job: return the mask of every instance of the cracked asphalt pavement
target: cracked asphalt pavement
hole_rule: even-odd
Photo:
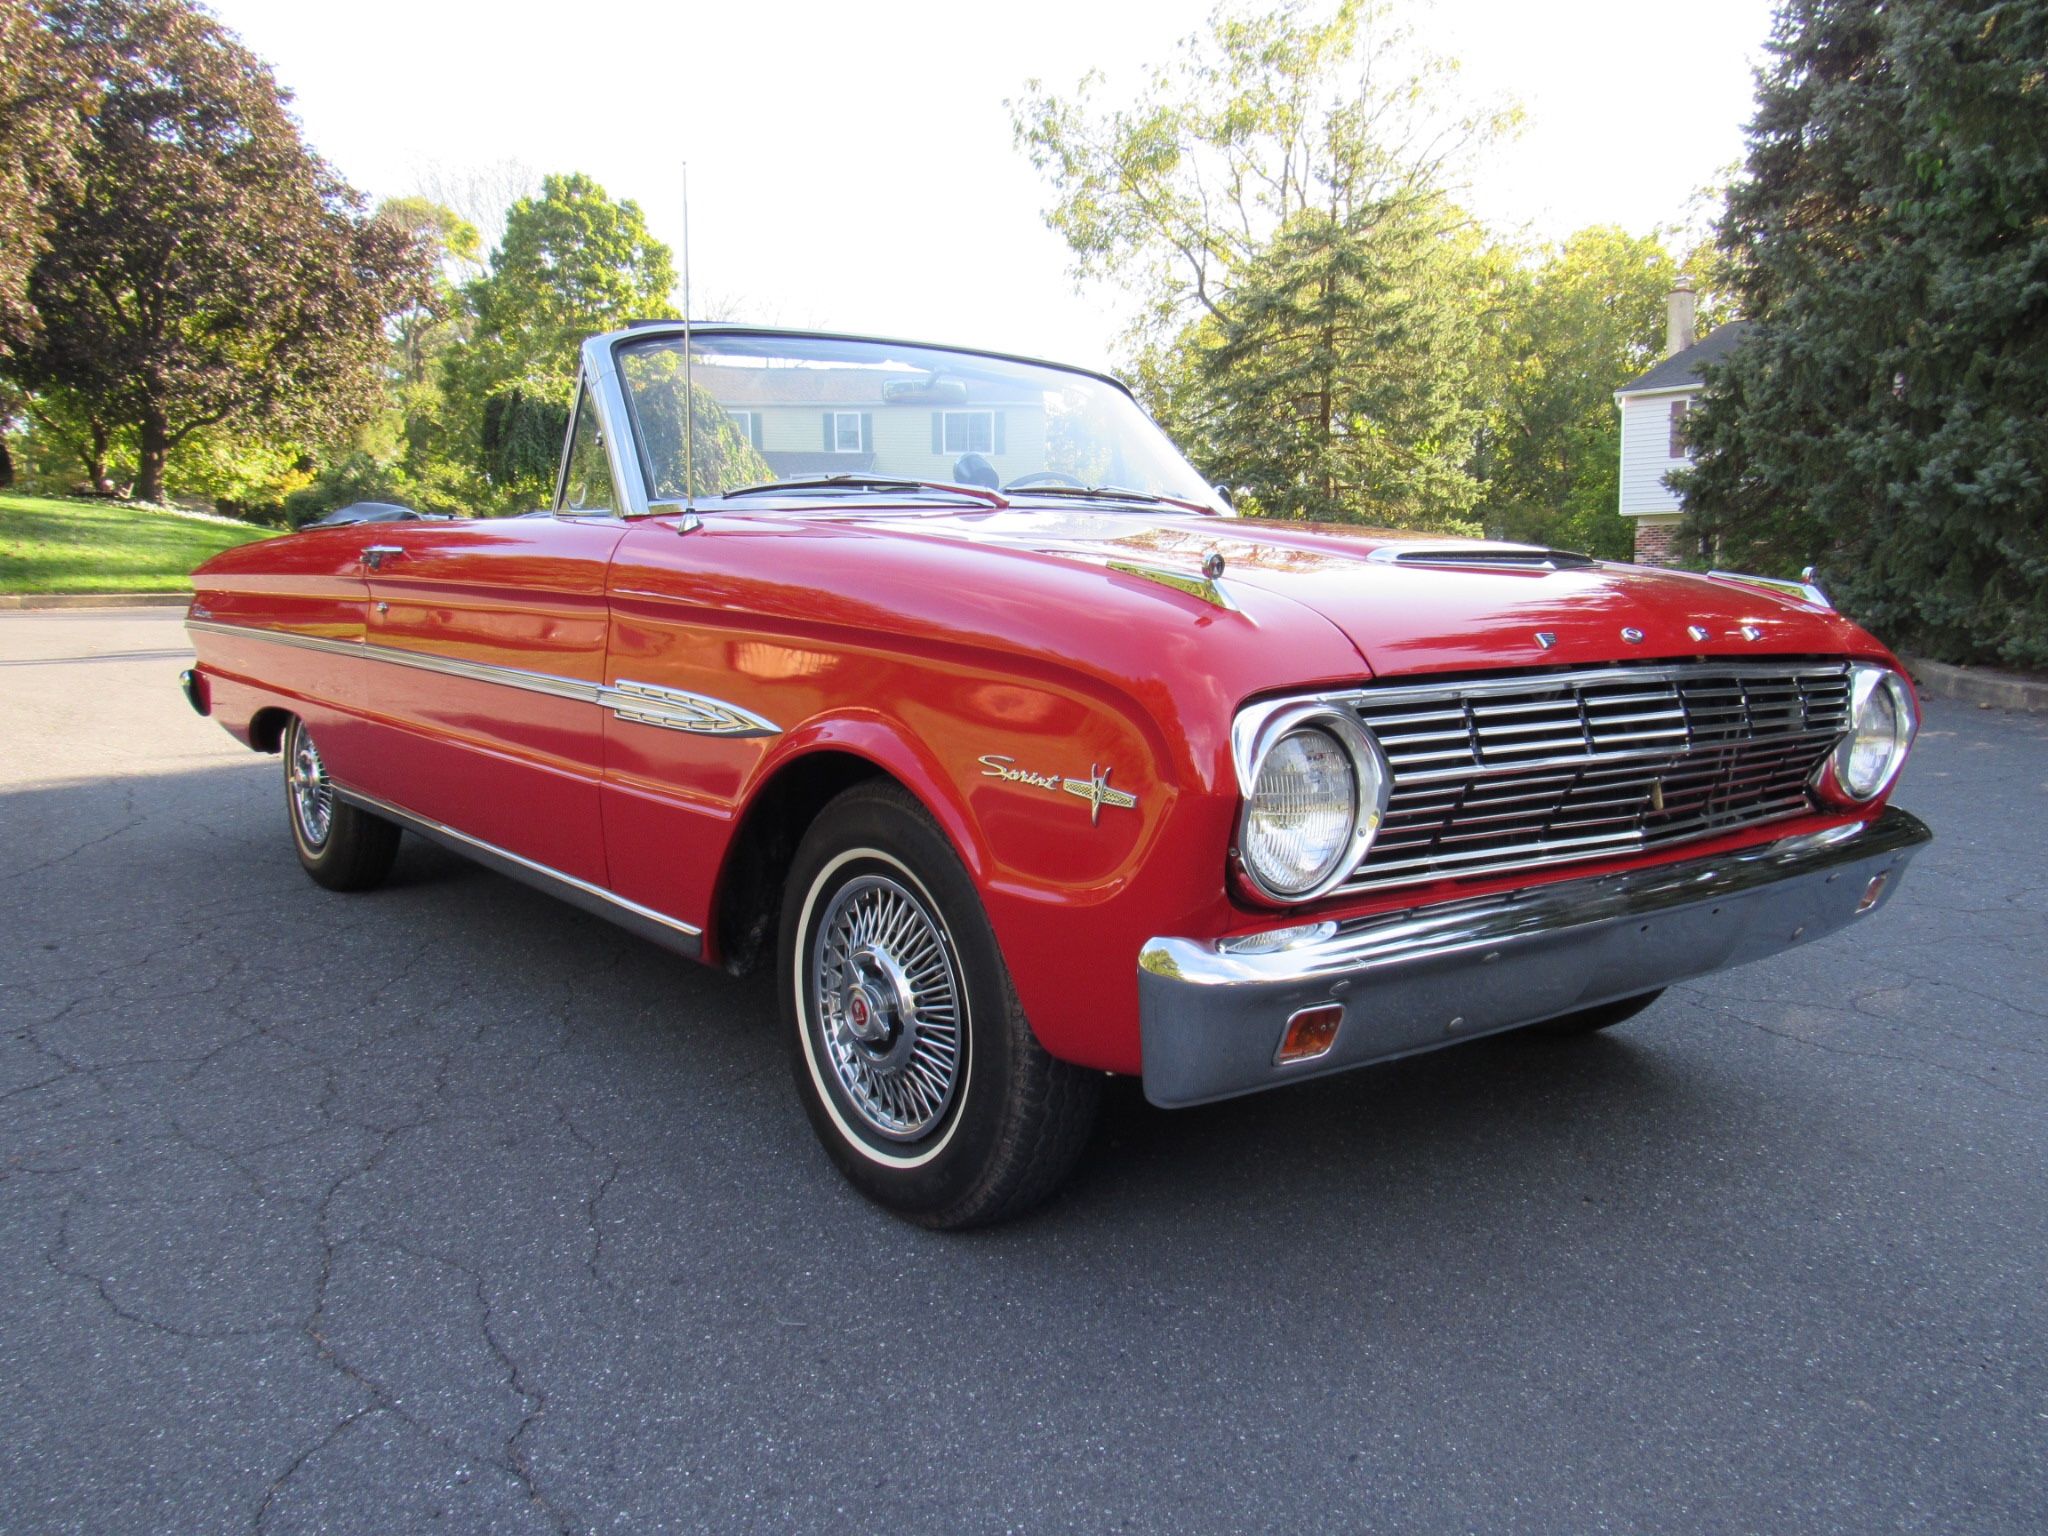
[[[1079,1179],[1042,1214],[995,1232],[938,1237],[864,1205],[817,1150],[790,1088],[769,985],[707,972],[414,839],[387,890],[341,898],[302,876],[287,840],[277,768],[188,712],[173,684],[186,650],[175,611],[0,614],[0,1528],[8,1532],[1355,1531],[2038,1532],[2048,1525],[2048,1115],[2048,721],[1933,703],[1899,799],[1937,829],[1894,902],[1866,928],[1673,992],[1633,1023],[1589,1041],[1496,1040],[1223,1106],[1164,1114],[1119,1083]]]

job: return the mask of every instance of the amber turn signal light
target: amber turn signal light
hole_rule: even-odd
[[[1277,1066],[1314,1060],[1327,1054],[1333,1046],[1344,1014],[1343,1004],[1330,1003],[1301,1010],[1290,1017],[1274,1059]]]

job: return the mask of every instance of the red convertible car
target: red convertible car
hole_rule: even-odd
[[[1194,1105],[1526,1025],[1579,1034],[1631,1017],[1671,983],[1817,939],[1876,910],[1928,830],[1885,802],[1915,733],[1916,700],[1894,657],[1806,584],[1636,569],[1547,549],[1239,519],[1111,378],[977,351],[738,327],[660,323],[588,341],[551,510],[509,519],[346,522],[225,552],[196,573],[188,697],[246,744],[279,754],[296,855],[322,885],[359,891],[385,875],[403,829],[436,839],[708,963],[777,968],[797,1088],[824,1147],[870,1197],[935,1227],[1001,1219],[1047,1194],[1083,1148],[1104,1074],[1135,1074],[1157,1105]]]

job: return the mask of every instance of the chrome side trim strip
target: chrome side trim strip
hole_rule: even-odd
[[[258,626],[215,621],[195,616],[187,619],[185,626],[186,630],[258,639],[294,648],[347,656],[361,656],[365,649],[363,642],[274,630]],[[194,608],[195,615],[206,610]]]
[[[506,875],[552,894],[586,911],[629,928],[658,943],[695,958],[701,953],[701,929],[572,876],[356,789],[336,783],[335,792],[344,801],[388,819]]]
[[[365,641],[339,640],[247,625],[188,619],[187,629],[257,639],[285,646],[361,658],[474,681],[502,685],[578,702],[597,703],[601,688],[595,683],[487,663],[474,662]]]
[[[731,737],[778,736],[782,728],[754,713],[716,698],[622,678],[601,693],[598,701],[619,719],[697,734]]]
[[[290,647],[361,658],[474,681],[510,687],[610,709],[621,720],[708,735],[728,737],[779,736],[781,727],[739,706],[712,697],[624,679],[607,686],[559,676],[420,652],[363,641],[349,641],[215,621],[188,619],[188,630],[255,638]]]

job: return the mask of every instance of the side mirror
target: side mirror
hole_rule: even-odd
[[[1235,504],[1234,497],[1229,487],[1222,483],[1217,483],[1212,486],[1213,491],[1226,506],[1234,508]]]

